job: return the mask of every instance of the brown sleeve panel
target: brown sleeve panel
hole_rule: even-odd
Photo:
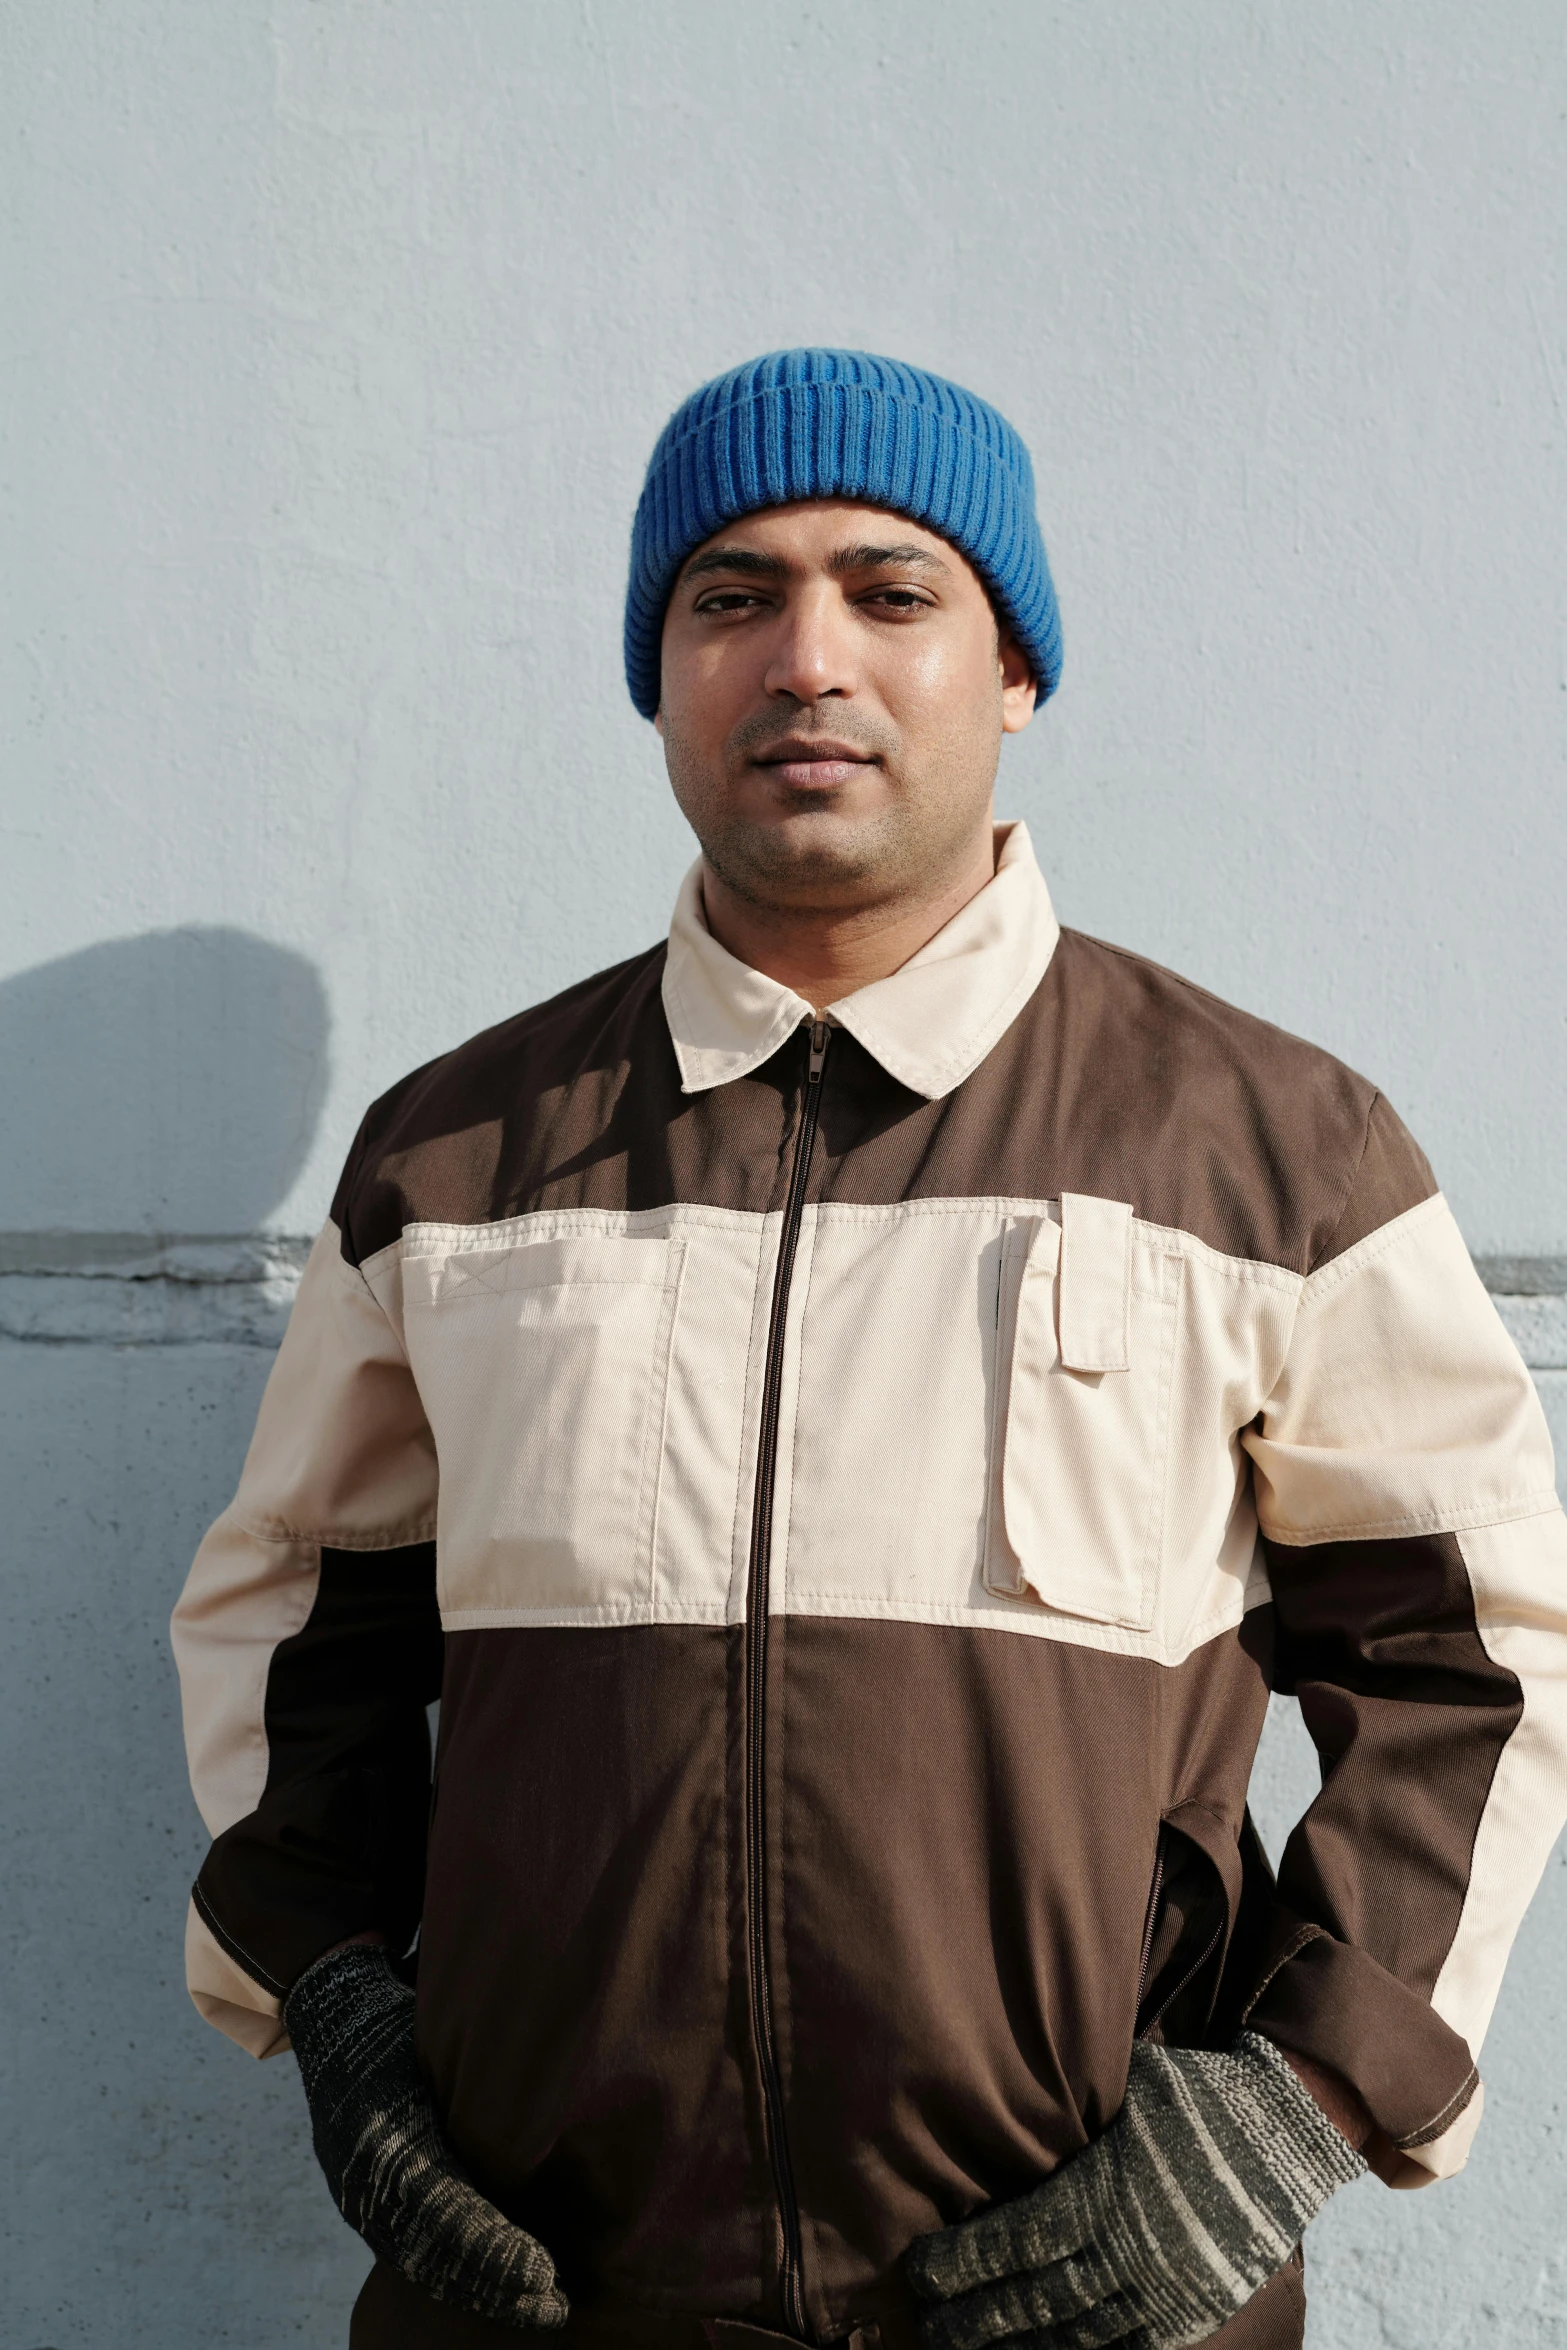
[[[1277,1627],[1276,1684],[1296,1693],[1323,1766],[1323,1789],[1289,1839],[1280,1873],[1274,1974],[1252,2014],[1256,2027],[1350,2079],[1388,2136],[1407,2143],[1461,2094],[1472,2070],[1467,2045],[1430,2010],[1429,1997],[1457,1930],[1468,1887],[1475,1840],[1501,1753],[1521,1717],[1524,1698],[1514,1674],[1492,1661],[1477,1632],[1470,1580],[1455,1536],[1441,1534],[1392,1540],[1361,1540],[1299,1548],[1267,1544]]]
[[[1279,2046],[1316,2062],[1350,2082],[1383,2136],[1402,2149],[1431,2143],[1460,2116],[1479,2082],[1469,2046],[1424,2002],[1366,1955],[1297,1919],[1281,1906],[1276,1914],[1271,1954],[1261,1993],[1250,2005],[1245,2024]]]
[[[1380,1093],[1370,1103],[1364,1148],[1344,1212],[1314,1261],[1312,1271],[1328,1263],[1388,1222],[1434,1195],[1439,1187],[1426,1155]]]
[[[193,1890],[197,1908],[216,1939],[255,1981],[282,1997],[316,1956],[358,1931],[380,1929],[400,1952],[413,1938],[422,1903],[431,1767],[426,1708],[440,1694],[444,1644],[435,1590],[435,1544],[425,1543],[376,1554],[323,1549],[316,1601],[302,1630],[277,1646],[269,1667],[264,1714],[269,1760],[265,1787],[257,1809],[214,1840]]]

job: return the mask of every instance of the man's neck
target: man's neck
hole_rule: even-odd
[[[703,909],[712,935],[736,959],[783,984],[819,1011],[900,968],[938,933],[995,875],[996,849],[991,829],[975,840],[973,852],[936,892],[857,909],[814,910],[763,906],[734,892],[704,860],[702,874]]]

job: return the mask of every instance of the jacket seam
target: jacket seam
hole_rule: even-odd
[[[1290,1962],[1317,1939],[1330,1939],[1324,1928],[1306,1922],[1296,1929],[1253,1990],[1243,2012],[1242,2024],[1248,2023],[1257,2005],[1277,1977]]]
[[[198,1879],[192,1886],[192,1901],[204,1925],[226,1955],[261,1988],[281,2001],[287,1997],[289,1987],[268,1972],[222,1924],[215,1912]]]
[[[524,1237],[526,1227],[548,1224],[560,1227],[546,1238],[564,1240],[580,1237],[638,1238],[667,1224],[689,1229],[738,1232],[758,1229],[781,1211],[728,1209],[697,1201],[675,1199],[649,1209],[540,1208],[505,1217],[457,1223],[425,1219],[411,1220],[381,1255],[402,1251],[406,1262],[422,1262],[427,1250],[411,1244],[416,1240],[444,1248],[446,1255],[462,1255],[538,1244]]]
[[[1469,2072],[1458,2090],[1430,2121],[1422,2125],[1413,2133],[1398,2136],[1391,2141],[1402,2151],[1431,2143],[1438,2139],[1471,2101],[1479,2080],[1478,2068],[1472,2063]]]
[[[1357,1538],[1391,1539],[1405,1536],[1483,1531],[1554,1513],[1561,1506],[1554,1489],[1539,1489],[1500,1504],[1489,1501],[1454,1510],[1429,1511],[1392,1519],[1352,1522],[1315,1528],[1299,1533],[1281,1529],[1259,1519],[1261,1530],[1267,1539],[1287,1548],[1308,1549],[1328,1542]]]
[[[548,1237],[563,1239],[594,1233],[608,1238],[634,1237],[668,1222],[674,1232],[681,1228],[738,1233],[760,1227],[781,1211],[720,1208],[698,1201],[676,1199],[650,1209],[541,1208],[506,1217],[463,1223],[416,1219],[404,1226],[401,1235],[365,1262],[370,1267],[401,1252],[406,1261],[420,1261],[426,1241],[455,1256],[533,1243],[524,1238],[527,1227],[550,1224],[564,1227]],[[871,1202],[821,1199],[806,1210],[821,1221],[846,1225],[992,1214],[1032,1215],[1059,1203],[1059,1192],[1028,1195],[978,1192]],[[1264,1287],[1298,1300],[1309,1277],[1276,1261],[1219,1250],[1182,1225],[1165,1225],[1135,1213],[1132,1222],[1142,1245],[1177,1253],[1220,1278],[1240,1286]]]
[[[1222,1828],[1228,1838],[1235,1839],[1238,1832],[1232,1819],[1213,1804],[1201,1798],[1176,1796],[1161,1815],[1162,1820],[1174,1825],[1177,1812],[1198,1811]]]
[[[784,1614],[789,1613],[788,1603],[793,1587],[792,1542],[800,1428],[799,1391],[801,1381],[796,1378],[790,1452],[789,1514],[784,1530],[783,1557],[783,1582]],[[815,1233],[813,1227],[797,1326],[797,1352],[800,1371],[803,1377],[805,1353],[805,1333],[815,1273]]]
[[[408,1356],[404,1333],[382,1304],[360,1264],[356,1263],[350,1267],[345,1258],[338,1260],[345,1274],[351,1273],[356,1290],[377,1314],[390,1336],[399,1356],[412,1379],[412,1366]]]
[[[1366,1112],[1365,1126],[1360,1148],[1337,1216],[1331,1229],[1308,1270],[1308,1276],[1324,1263],[1353,1201],[1368,1152],[1376,1106],[1381,1097],[1379,1091],[1373,1090]]]
[[[1438,1190],[1425,1199],[1393,1216],[1343,1253],[1307,1276],[1302,1293],[1302,1306],[1304,1311],[1333,1293],[1335,1289],[1400,1242],[1417,1223],[1432,1220],[1446,1205],[1445,1196]]]
[[[369,1533],[309,1529],[275,1518],[265,1520],[233,1509],[230,1521],[252,1539],[278,1546],[297,1545],[372,1554],[435,1539],[438,1524],[434,1518],[424,1518]]]
[[[726,1622],[736,1620],[734,1615],[737,1578],[743,1592],[748,1569],[740,1560],[739,1515],[745,1480],[743,1472],[745,1453],[743,1439],[735,1478],[730,1545],[728,1586],[723,1617]],[[742,1400],[742,1431],[749,1431],[752,1423],[751,1409],[757,1363],[756,1337],[763,1284],[765,1249],[759,1245],[756,1254],[752,1303],[748,1334],[745,1388]]]

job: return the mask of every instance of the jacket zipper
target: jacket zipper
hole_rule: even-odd
[[[1147,1986],[1164,1870],[1164,1839],[1162,1828],[1157,1844],[1151,1885],[1146,1908],[1134,2012],[1134,2017],[1140,2013]]]
[[[782,2237],[780,2289],[786,2323],[798,2338],[806,2340],[799,2213],[788,2146],[774,2032],[768,1945],[766,1870],[765,1700],[770,1596],[770,1562],[786,1314],[820,1105],[829,1029],[819,1020],[811,1028],[803,1108],[780,1235],[766,1351],[759,1452],[754,1497],[747,1594],[746,1641],[747,1740],[745,1793],[750,1987],[753,2025],[764,2097],[768,2150]]]
[[[1133,2021],[1139,2020],[1147,1989],[1159,1900],[1162,1890],[1165,1860],[1163,1836],[1161,1831],[1146,1912]],[[1222,1915],[1204,1947],[1148,2020],[1137,2024],[1136,2038],[1147,2038],[1157,2027],[1176,2000],[1210,1959],[1223,1934],[1225,1921]]]

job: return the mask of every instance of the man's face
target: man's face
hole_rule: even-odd
[[[981,579],[954,546],[904,517],[844,501],[809,501],[757,513],[725,527],[686,561],[669,602],[663,630],[660,726],[672,788],[715,873],[738,895],[766,907],[799,911],[866,908],[930,890],[971,854],[975,834],[988,824],[1001,735],[1028,723],[1035,686],[1016,646],[1001,634]]]

